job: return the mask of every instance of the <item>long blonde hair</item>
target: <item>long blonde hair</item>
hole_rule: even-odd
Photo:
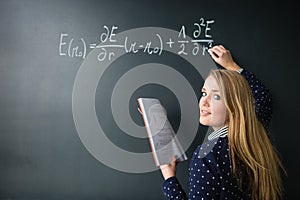
[[[251,90],[245,78],[237,72],[228,70],[212,70],[210,74],[215,78],[220,88],[221,95],[225,104],[228,117],[228,142],[233,174],[236,178],[241,188],[246,188],[242,186],[248,185],[247,190],[251,193],[252,199],[259,200],[276,200],[282,196],[283,189],[280,168],[285,172],[285,171],[275,147],[273,146],[265,129],[257,117],[255,111],[254,99],[252,95]]]

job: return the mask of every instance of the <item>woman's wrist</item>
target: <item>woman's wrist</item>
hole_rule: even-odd
[[[237,63],[233,62],[233,63],[226,67],[227,70],[238,71],[242,69]]]
[[[166,180],[172,177],[175,177],[176,174],[175,169],[176,168],[172,169],[174,168],[170,168],[170,165],[162,165],[164,166],[160,166],[161,171],[164,178]]]

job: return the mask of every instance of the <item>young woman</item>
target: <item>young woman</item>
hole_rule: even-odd
[[[201,145],[196,149],[190,162],[189,173],[189,191],[188,196],[183,190],[180,184],[176,178],[176,161],[172,162],[168,165],[162,166],[161,171],[165,180],[163,184],[163,191],[167,199],[228,199],[233,200],[237,199],[274,200],[279,199],[282,194],[282,185],[280,169],[284,169],[274,147],[270,141],[267,131],[272,114],[272,103],[270,94],[267,88],[251,73],[239,67],[233,60],[229,51],[219,44],[210,50],[210,54],[215,61],[225,68],[224,70],[212,70],[210,74],[205,81],[202,90],[202,96],[199,102],[200,116],[200,123],[207,126],[211,126],[215,130],[208,137],[208,141]]]

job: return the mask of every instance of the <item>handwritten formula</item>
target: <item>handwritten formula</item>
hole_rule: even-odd
[[[185,25],[182,25],[180,29],[177,33],[176,38],[157,32],[153,34],[153,37],[149,38],[143,38],[143,41],[134,39],[132,35],[127,35],[122,38],[118,38],[118,26],[103,26],[103,31],[99,36],[99,41],[96,43],[87,43],[84,38],[76,38],[76,40],[67,33],[61,33],[59,37],[59,56],[64,56],[68,57],[85,59],[89,51],[97,48],[99,51],[97,58],[100,62],[106,60],[106,59],[111,60],[115,55],[116,50],[123,51],[127,53],[134,53],[142,52],[150,55],[153,54],[161,55],[165,49],[166,50],[175,49],[178,55],[191,55],[195,56],[200,54],[204,55],[207,50],[213,46],[213,39],[211,33],[211,26],[214,22],[214,20],[206,20],[202,17],[199,21],[194,23],[194,28],[192,31],[192,38],[187,36],[187,30]]]

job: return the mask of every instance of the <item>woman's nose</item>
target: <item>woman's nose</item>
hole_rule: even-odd
[[[208,95],[204,96],[203,96],[200,98],[199,105],[205,106],[209,106],[209,100],[210,102],[209,98],[210,99]]]

